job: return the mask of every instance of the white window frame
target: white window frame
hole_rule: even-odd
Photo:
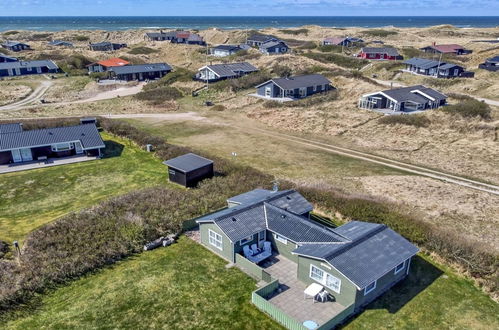
[[[266,238],[266,231],[264,230],[258,233],[258,241],[264,241]]]
[[[72,144],[73,143],[67,142],[69,143],[61,143],[55,144],[51,146],[52,151],[56,152],[63,151],[68,151],[73,149],[74,148]]]
[[[369,285],[365,287],[364,292],[364,296],[368,294],[374,290],[375,290],[377,285],[377,281],[375,281],[369,284]],[[369,286],[373,285],[373,284],[375,285],[371,288],[369,289],[368,290]]]
[[[395,275],[399,273],[403,270],[404,270],[405,266],[405,261],[395,267],[394,272]],[[402,266],[400,269],[399,266]]]
[[[240,246],[241,246],[248,243],[249,241],[250,243],[253,239],[253,235],[252,235],[250,236],[249,236],[245,238],[240,240]]]
[[[313,264],[310,264],[310,266],[309,277],[315,281],[325,286],[335,292],[339,294],[341,290],[341,279],[340,279],[333,275],[327,272]],[[332,281],[332,283],[328,281],[328,280]],[[322,276],[318,274],[320,274],[321,272]]]
[[[286,238],[275,233],[274,232],[274,236],[275,240],[280,242],[286,245],[287,245],[288,241]]]
[[[223,251],[223,237],[218,233],[210,229],[208,231],[209,244],[222,251]]]

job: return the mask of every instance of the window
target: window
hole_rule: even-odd
[[[248,237],[247,237],[241,240],[240,243],[241,246],[247,243],[252,241],[253,239],[253,235]]]
[[[280,242],[284,244],[288,244],[286,243],[288,242],[286,238],[283,237],[278,235],[279,234],[274,234],[275,239]]]
[[[372,291],[376,288],[376,281],[373,282],[367,286],[364,290],[364,295],[366,295]]]
[[[214,246],[215,247],[220,250],[223,250],[222,240],[222,236],[219,234],[209,229],[209,244]]]
[[[341,284],[341,280],[330,274],[319,268],[314,265],[310,265],[310,278],[311,278],[325,286],[329,288],[335,292],[340,293]]]
[[[394,274],[397,274],[405,268],[405,262],[400,263],[402,264],[397,265],[395,269]]]
[[[265,240],[266,233],[265,231],[261,231],[260,233],[259,231],[258,240],[261,241]]]
[[[71,143],[59,143],[61,144],[52,145],[52,151],[58,152],[59,151],[65,151],[73,149],[73,145],[72,147]]]

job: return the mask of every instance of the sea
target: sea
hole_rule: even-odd
[[[134,29],[206,29],[215,27],[221,29],[260,29],[269,27],[286,28],[292,28],[307,25],[315,25],[340,28],[351,27],[360,27],[371,28],[391,26],[398,27],[425,27],[446,24],[461,28],[486,27],[499,27],[499,16],[422,16],[418,17],[410,16],[388,16],[384,17],[376,16],[279,16],[272,17],[252,16],[237,17],[231,16],[208,16],[204,17],[198,16],[186,17],[161,16],[141,17],[136,16],[122,17],[87,16],[81,17],[5,17],[0,17],[0,31],[13,30],[55,31],[68,30],[106,30],[110,31]]]

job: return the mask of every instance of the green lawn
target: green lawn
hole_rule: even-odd
[[[102,133],[103,139],[107,142],[106,155],[103,159],[74,164],[64,165],[0,175],[0,239],[8,241],[21,240],[32,230],[64,214],[91,206],[108,197],[157,184],[168,184],[166,169],[159,159],[153,157],[153,155],[140,149],[128,141]]]
[[[147,252],[85,277],[39,298],[36,306],[17,312],[17,318],[6,322],[4,329],[103,329],[128,328],[132,329],[149,328],[178,329],[276,329],[281,328],[250,303],[251,292],[256,288],[255,281],[236,268],[225,269],[226,262],[196,243],[185,237],[181,237],[178,243],[169,247]]]
[[[380,298],[367,306],[366,310],[346,325],[344,329],[499,329],[499,305],[478,289],[468,280],[457,275],[449,269],[433,263],[429,257],[416,256],[411,264],[411,272],[408,278],[397,285]]]

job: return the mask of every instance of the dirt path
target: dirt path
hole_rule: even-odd
[[[377,79],[372,78],[373,80],[382,85],[390,87],[406,87],[406,85],[399,83],[395,81],[388,81]],[[469,96],[478,100],[481,101],[485,102],[487,104],[495,106],[499,106],[499,101],[483,98],[468,94],[461,93],[461,94]],[[397,77],[396,75],[395,78]]]
[[[40,83],[40,85],[34,91],[25,98],[19,101],[9,104],[0,107],[0,111],[16,110],[24,107],[32,103],[41,99],[42,97],[46,92],[53,84],[53,82],[49,80],[45,80]]]
[[[48,103],[43,104],[43,106],[55,106],[79,103],[87,103],[127,96],[134,95],[140,92],[145,84],[146,83],[142,82],[135,86],[131,87],[124,87],[113,90],[101,92],[94,96],[86,99],[79,100],[66,102]],[[30,104],[33,102],[40,99],[43,95],[50,87],[53,83],[50,81],[43,81],[40,87],[39,87],[31,94],[26,98],[20,101],[7,105],[0,107],[0,111],[19,110],[32,108],[40,106],[40,104],[34,105]]]

